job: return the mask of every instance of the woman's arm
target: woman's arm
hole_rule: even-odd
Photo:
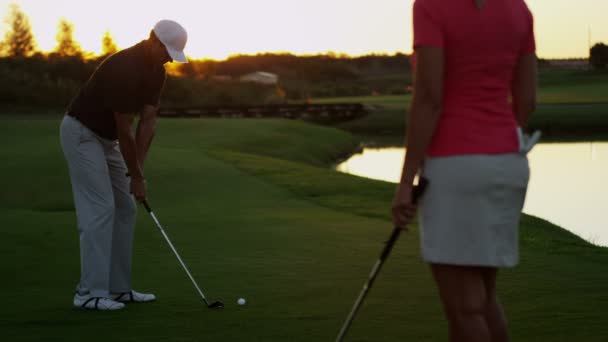
[[[418,172],[423,162],[426,152],[433,136],[442,111],[444,67],[444,50],[436,47],[418,47],[416,51],[416,63],[414,81],[414,91],[413,100],[409,112],[407,127],[407,151],[401,178],[393,204],[393,220],[396,226],[405,227],[412,219],[415,213],[416,206],[412,204],[411,195],[414,177]]]
[[[530,116],[534,111],[536,107],[537,70],[537,59],[535,53],[521,55],[515,68],[511,87],[512,95],[512,108],[519,126],[523,128],[527,126]]]
[[[423,161],[428,147],[430,143],[442,110],[443,89],[444,56],[443,49],[432,47],[422,47],[415,50],[417,60],[414,79],[414,91],[413,100],[409,112],[409,117],[407,125],[407,141],[406,145],[407,149],[406,158],[403,169],[401,181],[411,185],[417,172]]]

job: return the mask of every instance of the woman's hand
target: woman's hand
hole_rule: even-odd
[[[416,213],[417,207],[412,201],[412,196],[413,186],[410,184],[400,184],[397,189],[393,202],[392,207],[392,212],[393,222],[395,226],[405,230],[407,230],[407,226],[413,219]]]

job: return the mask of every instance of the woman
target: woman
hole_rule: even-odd
[[[418,172],[430,181],[421,203],[421,248],[423,257],[430,265],[449,324],[450,341],[508,341],[506,320],[496,294],[497,268],[515,266],[518,261],[518,227],[529,176],[528,162],[517,132],[518,127],[525,127],[535,107],[536,87],[536,62],[532,15],[523,0],[415,0],[413,13],[414,27],[415,76],[413,101],[409,113],[407,140],[407,153],[401,180],[393,204],[393,221],[399,227],[406,227],[416,213],[416,206],[411,202],[412,184]]]

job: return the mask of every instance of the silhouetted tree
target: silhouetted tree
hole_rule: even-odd
[[[106,30],[103,36],[102,41],[102,54],[104,55],[108,55],[116,53],[119,49],[109,31],[110,30]]]
[[[590,50],[590,56],[589,61],[592,66],[597,69],[601,69],[605,68],[608,64],[608,46],[602,43],[596,43]]]
[[[63,57],[68,56],[82,56],[83,52],[81,47],[78,42],[74,39],[73,35],[74,29],[74,25],[68,21],[63,17],[58,24],[58,31],[56,37],[57,45],[54,51],[58,55]]]
[[[17,57],[31,56],[36,50],[36,42],[35,42],[28,16],[24,13],[18,5],[13,3],[9,8],[9,13],[5,21],[8,26],[9,26],[2,44],[2,52],[7,55]]]

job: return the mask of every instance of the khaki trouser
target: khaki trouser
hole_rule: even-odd
[[[101,138],[72,117],[66,115],[62,121],[60,130],[61,144],[68,165],[75,204],[80,242],[81,275],[77,290],[81,295],[88,294],[95,297],[108,297],[110,293],[127,292],[131,290],[131,264],[132,244],[136,214],[136,205],[130,191],[130,182],[126,175],[127,169],[117,142]]]

